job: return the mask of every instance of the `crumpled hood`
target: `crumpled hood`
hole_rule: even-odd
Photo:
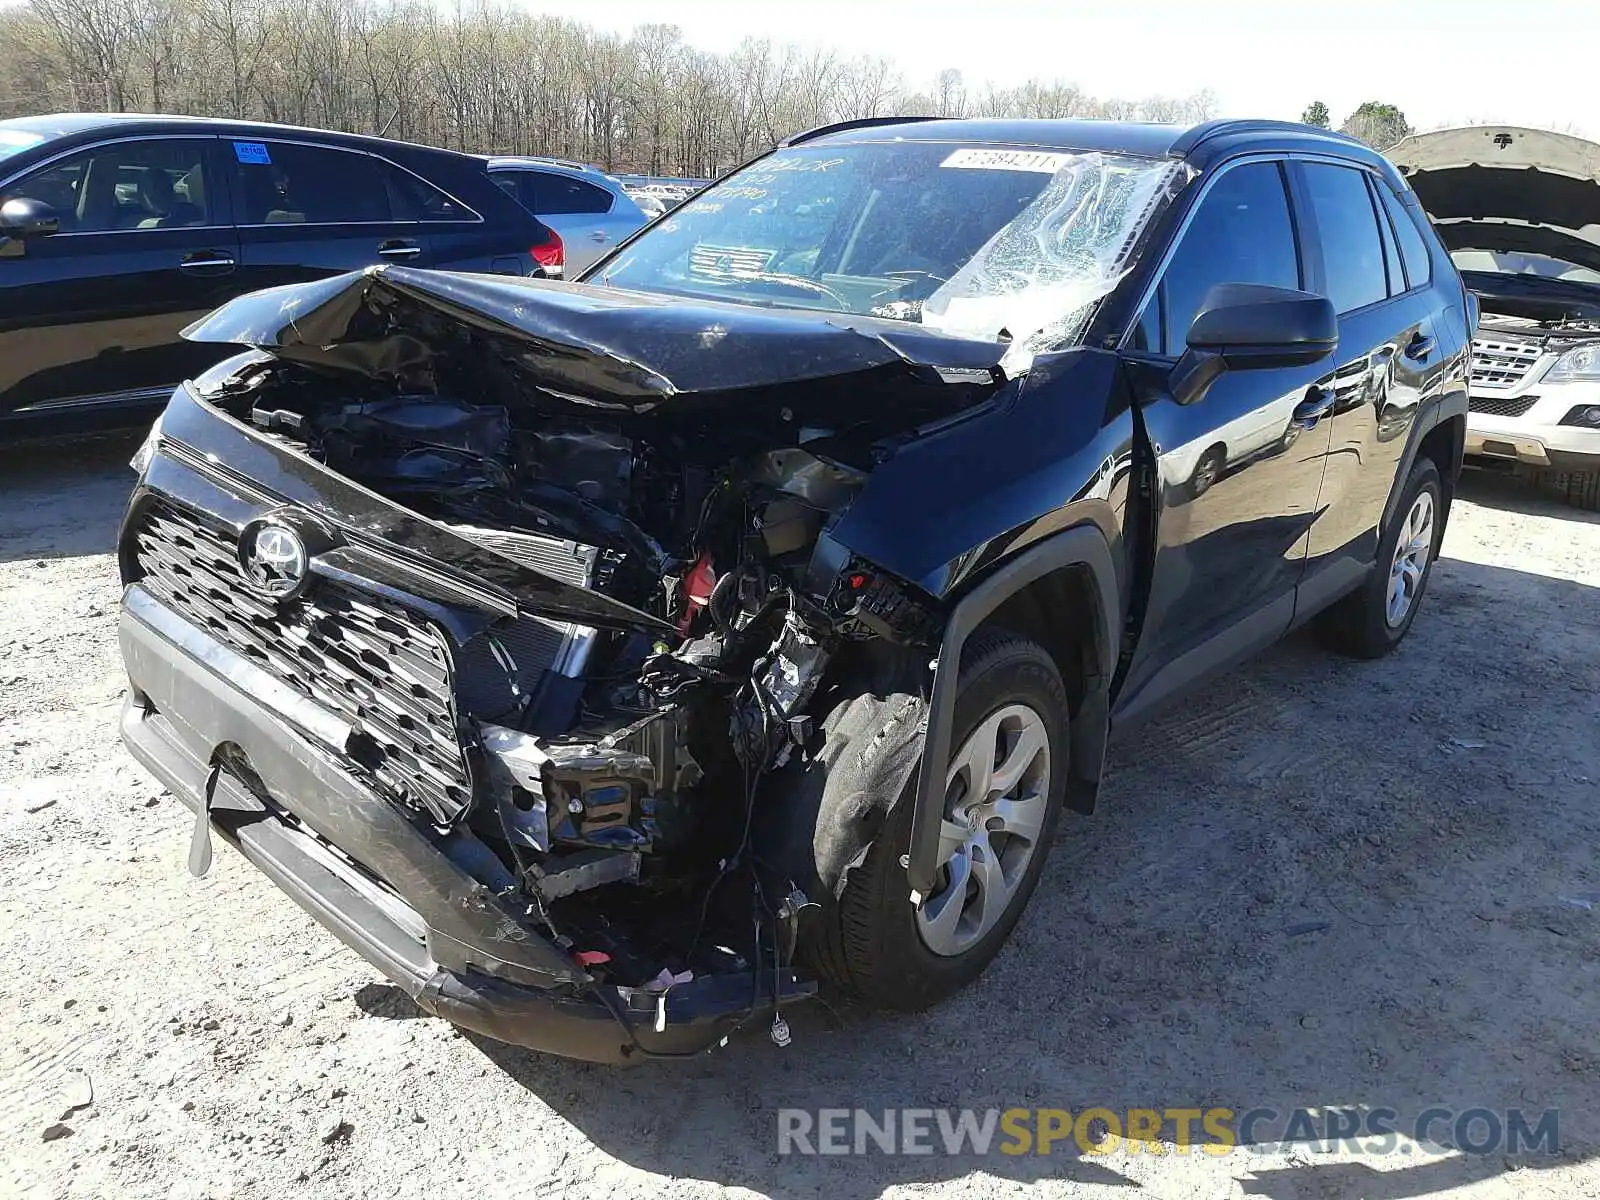
[[[1406,138],[1386,153],[1405,175],[1448,248],[1541,254],[1600,270],[1600,145],[1565,134],[1516,127],[1484,126],[1435,131]]]
[[[760,308],[569,283],[380,266],[309,283],[267,289],[232,301],[183,331],[188,340],[248,345],[309,366],[398,383],[415,382],[472,342],[516,371],[519,381],[592,406],[643,413],[690,394],[741,392],[869,372],[891,372],[923,385],[996,384],[1006,345],[941,335],[899,322],[835,313]]]

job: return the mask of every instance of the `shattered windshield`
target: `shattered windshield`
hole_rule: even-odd
[[[700,194],[653,227],[592,278],[593,282],[637,290],[904,320],[966,337],[1010,341],[1031,350],[1051,349],[1076,341],[1094,306],[1125,274],[1139,234],[1185,178],[1181,164],[1132,156],[914,141],[802,147],[779,151]]]

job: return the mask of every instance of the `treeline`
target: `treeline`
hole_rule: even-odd
[[[895,113],[988,116],[1093,116],[1188,121],[1212,115],[1213,95],[1114,100],[1092,98],[1069,84],[1030,81],[1011,88],[971,89],[957,70],[944,71],[925,89],[908,88],[887,57],[845,55],[751,40],[725,56],[687,46],[675,26],[647,24],[622,37],[575,22],[493,3],[450,11],[409,0],[31,0],[0,12],[0,117],[57,111],[140,111],[229,116],[358,131],[478,152],[543,154],[584,159],[617,170],[710,177],[797,131],[844,118]]]

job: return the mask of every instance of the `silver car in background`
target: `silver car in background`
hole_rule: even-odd
[[[1600,471],[1600,145],[1564,133],[1505,126],[1482,126],[1434,131],[1409,137],[1387,152],[1412,185],[1482,311],[1473,347],[1466,449],[1468,457],[1593,476]],[[1600,488],[1589,484],[1586,503],[1600,500]]]
[[[593,166],[571,161],[532,157],[508,156],[488,158],[488,170],[496,183],[556,233],[562,242],[564,274],[570,278],[581,272],[652,218],[636,203],[618,180]]]

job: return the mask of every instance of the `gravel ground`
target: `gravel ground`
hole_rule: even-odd
[[[115,524],[129,486],[127,442],[0,457],[0,952],[12,966],[0,984],[0,1196],[608,1196],[968,1194],[1223,1196],[1600,1196],[1596,964],[1600,943],[1600,739],[1600,518],[1544,504],[1508,482],[1475,479],[1457,506],[1423,612],[1402,652],[1378,665],[1335,660],[1298,636],[1121,743],[1099,817],[1068,819],[1019,934],[979,984],[935,1011],[908,1019],[793,1011],[794,1045],[780,1051],[757,1029],[710,1058],[616,1071],[520,1053],[427,1018],[226,848],[203,882],[184,873],[189,816],[130,761],[114,735],[124,684],[116,644]],[[1429,1153],[1372,1157],[1306,1144],[1221,1155],[900,1156],[779,1158],[779,1107],[1207,1107],[1390,1106],[1405,1118],[1433,1105],[1561,1110],[1561,1153],[1520,1159]]]

